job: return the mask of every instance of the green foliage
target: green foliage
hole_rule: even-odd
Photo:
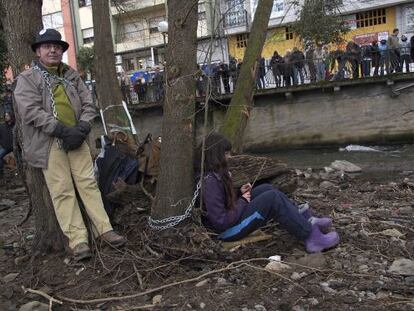
[[[292,26],[294,32],[306,43],[310,42],[326,44],[333,43],[339,43],[343,41],[343,36],[350,30],[344,19],[340,14],[340,8],[342,4],[342,0],[305,0],[301,6],[298,1],[296,5],[297,9],[297,21]]]
[[[83,46],[85,47],[80,48],[78,53],[77,56],[77,62],[79,71],[86,73],[90,72],[92,75],[94,71],[93,65],[94,55],[94,51],[93,47],[87,47]]]

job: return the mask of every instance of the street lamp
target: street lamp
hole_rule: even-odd
[[[162,21],[158,23],[158,31],[162,33],[163,39],[164,56],[164,60],[165,60],[166,48],[166,36],[168,33],[168,22],[166,21]]]

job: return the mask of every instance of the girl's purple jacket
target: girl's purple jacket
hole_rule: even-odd
[[[227,208],[227,203],[225,189],[224,185],[221,179],[221,176],[215,173],[209,173],[204,177],[203,200],[203,206],[207,214],[205,218],[208,226],[212,227],[218,234],[237,224],[243,210],[249,203],[242,197],[238,197],[235,203],[234,208],[230,209]]]

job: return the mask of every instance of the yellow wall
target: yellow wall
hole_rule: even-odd
[[[296,35],[292,40],[285,40],[285,26],[281,27],[275,28],[268,30],[265,43],[262,52],[262,56],[266,58],[270,58],[275,50],[279,52],[279,54],[284,55],[288,49],[289,50],[296,46],[300,49],[304,49],[300,40]],[[379,32],[383,32],[387,31],[390,35],[396,26],[396,7],[391,7],[386,9],[387,23],[373,26],[354,29],[345,35],[344,39],[347,41],[351,40],[356,35]],[[237,48],[237,41],[236,39],[237,35],[228,36],[229,54],[232,56],[242,59],[244,55],[245,48]]]
[[[354,36],[363,34],[379,32],[386,32],[386,30],[389,34],[392,34],[393,29],[396,28],[397,24],[396,17],[396,8],[394,7],[389,7],[391,8],[386,8],[386,17],[387,23],[385,24],[377,25],[373,26],[354,29],[350,31],[350,32],[346,34],[344,39],[347,41],[351,40]]]

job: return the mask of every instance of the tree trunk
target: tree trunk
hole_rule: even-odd
[[[34,36],[42,27],[42,20],[41,16],[42,0],[0,0],[1,12],[1,20],[6,36],[6,41],[8,49],[8,58],[10,62],[15,76],[19,73],[19,67],[23,64],[30,64],[35,56],[32,51],[30,45],[34,40]],[[23,179],[29,198],[30,205],[35,215],[35,224],[36,232],[33,247],[37,252],[42,252],[50,250],[62,250],[64,246],[63,234],[60,229],[55,216],[54,210],[46,184],[41,170],[28,166],[23,171]],[[17,115],[17,128],[20,129],[19,119]],[[21,148],[21,141],[18,142]]]
[[[233,148],[238,153],[242,152],[243,136],[253,104],[253,95],[256,82],[256,75],[260,61],[262,51],[265,40],[273,4],[273,0],[259,0],[252,25],[246,50],[244,56],[239,77],[237,81],[236,88],[228,109],[222,126],[219,131],[232,142]]]
[[[163,109],[162,144],[160,162],[160,174],[157,186],[156,202],[152,208],[152,217],[156,219],[162,219],[166,217],[183,214],[192,197],[192,191],[194,182],[193,175],[194,122],[195,106],[195,83],[197,38],[198,0],[168,0],[168,42],[166,58],[167,62],[166,77],[166,98]]]
[[[110,14],[109,0],[104,0],[100,1],[92,1],[93,20],[94,28],[94,77],[96,81],[96,85],[99,105],[102,110],[112,105],[116,106],[111,108],[105,114],[105,120],[108,130],[114,125],[123,126],[130,126],[127,117],[122,107],[122,94],[118,82],[116,74],[115,63],[114,48],[112,38]]]

